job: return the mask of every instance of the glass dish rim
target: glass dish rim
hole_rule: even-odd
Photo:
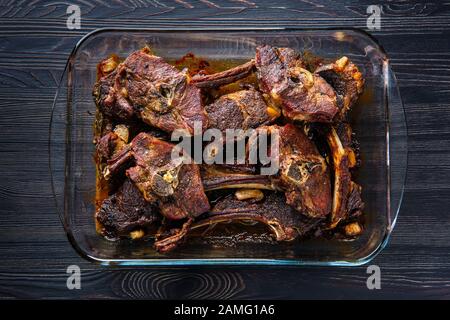
[[[214,265],[242,265],[319,266],[358,266],[366,264],[377,256],[387,246],[396,223],[403,199],[406,181],[409,155],[408,144],[408,130],[403,102],[400,94],[395,75],[392,70],[387,54],[376,38],[364,30],[358,28],[316,27],[311,28],[293,27],[227,27],[223,28],[205,27],[161,28],[151,28],[106,27],[96,29],[86,34],[76,43],[69,56],[59,81],[52,106],[49,125],[49,138],[48,142],[49,162],[49,168],[51,180],[51,187],[56,209],[64,228],[66,234],[71,245],[79,255],[89,261],[105,266],[178,266],[201,265],[205,266]],[[387,198],[387,212],[390,221],[386,229],[382,240],[372,252],[365,256],[353,261],[343,260],[325,261],[282,259],[246,258],[221,258],[169,259],[165,258],[159,259],[108,259],[96,257],[86,252],[79,246],[66,222],[66,214],[65,209],[59,206],[55,189],[55,182],[53,174],[52,160],[51,156],[52,152],[51,140],[55,109],[62,82],[66,73],[70,71],[71,62],[85,41],[98,34],[110,32],[145,32],[147,31],[165,33],[201,32],[205,33],[224,32],[269,32],[282,31],[295,32],[341,31],[358,33],[370,41],[381,55],[384,63],[383,70],[385,78],[389,76],[396,89],[405,127],[405,166],[401,183],[398,205],[395,212],[391,213],[390,193],[391,189],[390,175],[391,171],[390,158],[390,125],[389,104],[387,96],[385,105],[387,126],[385,131],[386,139],[386,152]],[[66,195],[66,178],[64,184],[64,198]],[[67,161],[65,161],[64,169],[65,173],[67,169]]]

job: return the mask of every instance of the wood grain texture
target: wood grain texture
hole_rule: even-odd
[[[0,194],[0,298],[83,298],[142,299],[181,298],[193,299],[210,298],[224,299],[237,298],[450,298],[450,88],[450,3],[439,1],[390,1],[382,4],[382,29],[373,33],[388,53],[398,79],[408,122],[409,163],[407,185],[403,206],[390,244],[373,262],[382,268],[382,289],[369,291],[366,287],[366,267],[346,268],[241,267],[189,268],[105,268],[85,261],[77,255],[68,242],[56,212],[52,196],[48,166],[48,126],[53,98],[68,55],[77,41],[88,32],[101,27],[153,27],[164,28],[248,26],[353,27],[366,28],[366,8],[375,1],[356,1],[306,0],[302,1],[212,0],[123,0],[70,1],[80,6],[82,14],[81,30],[67,30],[66,25],[66,3],[58,1],[0,0]],[[82,272],[82,290],[66,289],[66,267],[72,264],[80,265]]]

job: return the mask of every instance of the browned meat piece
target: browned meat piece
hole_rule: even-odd
[[[265,224],[273,234],[276,241],[291,241],[298,237],[305,237],[313,231],[317,229],[324,220],[320,219],[309,218],[299,214],[291,207],[287,205],[285,199],[282,194],[276,193],[270,193],[261,201],[242,201],[238,200],[232,196],[227,197],[219,201],[208,214],[206,217],[191,224],[182,226],[183,228],[175,230],[171,235],[155,243],[157,250],[164,252],[171,250],[184,241],[189,232],[196,229],[203,228],[221,223],[244,221],[253,221]]]
[[[117,69],[104,77],[100,78],[95,85],[93,94],[95,102],[101,112],[110,117],[125,121],[131,119],[135,116],[135,111],[132,106],[121,93],[120,83],[117,80],[118,75]]]
[[[224,71],[208,75],[197,74],[192,77],[192,81],[197,87],[202,88],[212,88],[217,87],[231,83],[248,76],[252,72],[254,68],[255,64],[254,59],[248,62],[241,65]]]
[[[210,128],[217,128],[223,132],[227,129],[245,129],[253,128],[270,123],[279,115],[275,109],[267,106],[261,94],[254,89],[250,89],[246,90],[242,90],[222,96],[213,103],[205,107],[208,115]]]
[[[319,75],[327,81],[335,90],[337,97],[337,103],[339,107],[339,118],[344,119],[346,113],[355,103],[363,90],[364,80],[361,73],[356,65],[351,62],[348,58],[344,56],[333,63],[320,66],[315,70],[315,74]]]
[[[362,190],[361,186],[353,182],[351,182],[350,190],[346,210],[349,217],[352,218],[356,217],[361,215],[364,208],[364,203],[361,198],[361,194]]]
[[[172,228],[163,224],[161,229],[167,228],[167,230],[159,231],[155,238],[154,246],[157,251],[162,253],[167,252],[172,250],[182,243],[185,239],[185,238],[189,231],[193,221],[190,217],[187,221],[182,224],[181,228]]]
[[[109,132],[98,140],[96,146],[96,148],[97,156],[100,161],[104,161],[105,160],[110,159],[113,154],[116,147],[117,141],[119,139],[117,134],[113,132]]]
[[[312,141],[308,139],[303,130],[291,124],[281,126],[260,127],[256,133],[266,130],[272,134],[278,131],[279,143],[277,152],[279,156],[279,170],[277,174],[272,176],[262,175],[241,174],[222,172],[216,169],[204,172],[202,178],[205,190],[211,190],[227,188],[250,188],[280,190],[285,192],[287,203],[297,210],[310,217],[324,217],[330,213],[332,200],[331,194],[330,175],[324,158],[320,155]],[[256,137],[252,136],[249,141],[249,145],[256,142]]]
[[[275,105],[279,106],[282,109],[284,116],[292,120],[299,120],[313,122],[331,122],[339,110],[337,104],[336,95],[333,89],[322,77],[317,74],[313,74],[307,70],[303,63],[299,54],[291,48],[276,48],[269,46],[261,46],[256,49],[256,64],[257,72],[260,88],[263,92],[269,95]]]
[[[359,148],[349,123],[341,122],[331,126],[316,126],[315,131],[318,136],[325,138],[327,149],[326,153],[330,155],[329,160],[334,183],[332,190],[333,203],[332,207],[330,220],[331,222],[329,228],[333,229],[342,221],[357,217],[362,214],[364,204],[361,198],[362,187],[350,180],[352,179],[350,169],[358,165],[360,161],[358,152]]]
[[[95,102],[99,109],[106,115],[112,118],[116,118],[124,120],[130,119],[133,116],[134,112],[131,106],[122,99],[115,99],[113,87],[114,87],[115,81],[117,74],[117,68],[120,63],[119,57],[112,55],[112,56],[101,61],[97,66],[97,81],[94,87],[93,93]]]
[[[147,201],[151,203],[157,203],[162,214],[169,219],[176,220],[188,217],[195,217],[205,212],[209,209],[209,203],[204,191],[200,176],[200,172],[198,166],[192,163],[188,164],[183,163],[182,158],[172,159],[173,144],[158,139],[146,133],[140,133],[125,147],[110,160],[108,162],[109,175],[113,174],[131,160],[134,161],[135,166],[129,168],[126,172],[127,176],[131,179],[142,193]]]
[[[140,192],[130,180],[127,178],[123,184],[116,193],[104,200],[100,208],[96,214],[96,218],[103,228],[103,233],[110,237],[115,237],[128,236],[131,231],[139,229],[145,229],[159,221],[160,217],[155,206],[145,200]]]
[[[125,120],[131,119],[135,115],[139,116],[143,121],[166,132],[171,132],[177,129],[186,129],[189,133],[193,133],[194,121],[202,122],[203,129],[207,126],[207,118],[202,103],[200,89],[189,83],[189,77],[185,71],[180,71],[166,62],[160,57],[152,55],[147,47],[129,55],[125,61],[119,65],[115,71],[97,82],[94,91],[97,103],[101,111],[108,115]]]
[[[349,162],[349,167],[352,168],[359,166],[361,161],[359,151],[359,143],[356,141],[355,136],[351,127],[348,123],[342,122],[338,122],[334,127],[343,147],[346,151],[348,156]]]
[[[231,220],[254,220],[262,223],[268,226],[273,233],[276,241],[291,241],[300,236],[305,236],[323,220],[319,219],[309,218],[298,214],[291,206],[287,205],[285,197],[279,193],[269,192],[262,201],[241,201],[232,196],[227,197],[217,203],[208,215],[208,218],[200,220],[192,225],[192,229],[219,222],[223,222]]]
[[[129,135],[128,128],[124,125],[117,125],[113,132],[109,132],[102,137],[96,141],[96,145],[97,159],[101,162],[106,161],[112,157],[114,153],[118,152],[120,150],[128,143],[128,139]]]
[[[333,203],[331,213],[331,221],[330,228],[334,228],[343,219],[344,219],[347,213],[347,205],[351,184],[351,175],[349,169],[349,161],[348,154],[343,146],[335,129],[332,126],[327,134],[327,141],[329,145],[331,153],[333,166],[334,176]]]

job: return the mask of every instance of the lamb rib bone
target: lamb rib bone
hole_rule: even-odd
[[[191,161],[186,161],[181,157],[172,159],[172,153],[174,145],[156,138],[146,133],[140,133],[127,145],[118,152],[112,159],[108,160],[108,175],[113,175],[126,165],[131,166],[126,170],[126,174],[138,188],[142,193],[146,201],[157,204],[162,214],[169,219],[176,220],[182,219],[188,217],[195,217],[209,210],[209,203],[204,191],[200,176],[200,172],[198,166]]]
[[[219,201],[206,216],[202,216],[201,219],[194,222],[189,221],[185,223],[181,229],[177,229],[173,235],[155,242],[156,249],[161,252],[166,252],[173,249],[182,242],[191,231],[202,228],[213,226],[221,223],[245,221],[253,221],[261,223],[267,226],[276,241],[292,241],[298,237],[304,237],[319,226],[325,220],[321,218],[311,218],[300,215],[291,207],[287,205],[284,196],[279,193],[270,192],[262,201],[242,201],[238,200],[233,196],[229,196]]]
[[[208,75],[203,75],[199,74],[192,76],[191,82],[198,87],[207,89],[217,87],[231,83],[243,78],[247,77],[254,69],[255,65],[255,61],[253,59],[243,64],[227,70],[220,72]]]
[[[347,212],[347,203],[352,181],[351,180],[351,175],[349,169],[349,161],[348,154],[341,142],[335,129],[332,125],[326,134],[326,138],[329,145],[333,162],[334,178],[333,197],[330,228],[335,228],[340,221],[344,218]]]
[[[332,200],[329,170],[324,158],[320,155],[312,141],[308,139],[303,130],[291,124],[280,126],[259,127],[256,131],[256,136],[260,132],[270,132],[277,130],[279,137],[279,144],[277,152],[280,171],[274,176],[230,173],[226,170],[222,171],[216,166],[203,168],[202,175],[203,184],[206,191],[228,188],[246,188],[276,190],[285,192],[287,203],[299,211],[310,217],[324,217],[330,213]],[[249,146],[256,141],[255,135],[249,139]],[[273,153],[274,149],[269,151]]]
[[[357,66],[353,63],[345,56],[343,56],[335,61],[335,62],[319,66],[314,73],[321,76],[323,78],[332,86],[336,93],[338,105],[340,110],[337,119],[341,120],[345,119],[345,116],[348,111],[356,102],[363,90],[364,82],[362,75]]]

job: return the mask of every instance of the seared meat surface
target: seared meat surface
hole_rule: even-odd
[[[315,74],[319,75],[327,81],[332,86],[336,93],[337,101],[339,108],[339,118],[343,120],[347,112],[356,102],[363,90],[364,80],[361,73],[356,65],[351,62],[348,58],[344,56],[332,63],[320,66],[315,70]]]
[[[125,91],[122,91],[120,83],[118,79],[119,77],[117,70],[116,70],[100,79],[99,79],[94,88],[94,94],[95,100],[101,112],[110,117],[119,119],[125,121],[132,119],[135,115],[135,111],[132,105],[128,101],[124,95]]]
[[[96,141],[96,150],[97,156],[99,161],[105,161],[109,160],[112,156],[128,143],[129,135],[129,131],[127,126],[123,125],[117,125],[113,131],[107,133]]]
[[[303,130],[291,124],[278,128],[280,137],[279,148],[280,170],[278,183],[285,192],[287,203],[306,215],[312,217],[323,217],[329,214],[331,206],[331,198],[330,175],[325,160],[319,153],[315,145],[306,135]]]
[[[282,194],[274,192],[269,192],[262,201],[253,201],[255,200],[243,201],[239,200],[232,196],[226,198],[216,204],[209,213],[207,218],[200,220],[193,225],[192,228],[197,228],[203,225],[211,224],[233,220],[253,220],[265,224],[274,235],[275,241],[291,241],[300,236],[305,236],[316,226],[323,220],[303,216],[286,203],[286,199]]]

